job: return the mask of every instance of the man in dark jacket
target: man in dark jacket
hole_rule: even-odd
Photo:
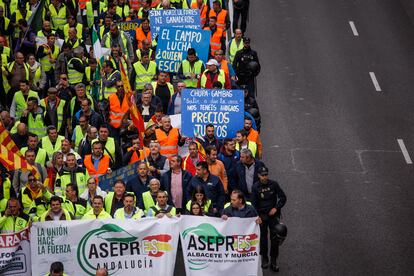
[[[219,216],[220,213],[224,206],[224,202],[225,198],[224,188],[222,183],[218,177],[213,175],[209,173],[208,165],[206,161],[200,161],[196,166],[196,176],[194,176],[190,182],[190,184],[187,189],[188,194],[192,194],[193,190],[198,186],[202,186],[206,193],[207,198],[211,200],[212,212],[214,216]]]
[[[228,138],[224,140],[224,143],[220,153],[218,155],[218,159],[223,162],[223,163],[225,167],[228,180],[228,187],[229,195],[237,183],[236,166],[238,162],[240,159],[240,152],[235,149],[235,143],[233,139],[229,138]]]
[[[176,208],[176,212],[182,214],[185,210],[186,203],[191,198],[187,193],[187,188],[193,176],[188,172],[181,169],[182,160],[181,156],[177,155],[170,158],[170,170],[165,173],[161,176],[161,189],[168,192],[169,198],[168,204],[172,205]]]
[[[246,85],[249,91],[249,96],[255,98],[255,79],[259,74],[261,69],[260,64],[258,57],[257,52],[251,49],[250,44],[250,38],[245,37],[243,40],[244,45],[243,49],[237,52],[234,59],[233,63],[233,67],[236,72],[238,79],[237,85]]]
[[[145,162],[141,162],[138,166],[137,170],[137,174],[134,178],[127,182],[126,189],[127,192],[133,192],[136,198],[136,202],[138,207],[143,208],[142,201],[142,193],[149,191],[149,186],[150,180],[154,178],[153,177],[148,175],[148,168],[146,163]]]
[[[236,166],[236,178],[237,176],[236,188],[242,191],[245,195],[247,200],[249,200],[252,192],[252,187],[254,183],[258,181],[258,170],[260,167],[264,167],[264,163],[259,160],[256,160],[253,156],[251,150],[246,148],[240,151],[240,160]]]
[[[277,265],[277,259],[279,251],[279,240],[277,236],[276,226],[279,222],[281,212],[281,208],[286,204],[286,195],[280,187],[278,183],[268,178],[268,170],[265,166],[258,169],[259,181],[253,184],[251,197],[253,205],[256,209],[261,219],[262,223],[260,226],[261,235],[260,244],[260,254],[262,257],[262,268],[267,268],[269,264],[268,251],[268,231],[270,231],[271,251],[270,249],[271,265],[271,269],[278,272],[279,268]]]

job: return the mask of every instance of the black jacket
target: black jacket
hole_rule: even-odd
[[[182,194],[183,192],[182,201],[182,207],[184,210],[187,202],[187,201],[191,199],[191,197],[188,193],[188,187],[192,178],[192,175],[188,172],[184,170],[182,170]],[[171,194],[171,180],[172,170],[167,171],[169,172],[164,173],[161,177],[161,189],[168,192],[169,198],[169,203],[167,203],[171,205],[173,204]]]
[[[250,195],[248,191],[245,174],[246,172],[245,165],[240,161],[239,161],[236,166],[236,188],[242,191],[246,197],[247,200],[250,200]],[[255,165],[254,163],[255,168],[254,173],[253,184],[258,181],[259,181],[257,172],[260,167],[265,167],[264,163],[258,160],[255,160]]]
[[[126,191],[128,192],[132,192],[135,194],[136,198],[136,205],[143,210],[144,208],[142,197],[142,193],[149,191],[149,183],[152,178],[153,180],[153,177],[148,175],[145,183],[143,183],[138,175],[137,174],[134,178],[127,182],[126,187]]]
[[[259,214],[267,214],[272,208],[276,208],[277,210],[276,216],[280,216],[281,212],[281,208],[285,205],[287,199],[285,194],[277,182],[270,179],[266,184],[258,182],[255,182],[252,188],[251,200],[254,207],[255,207]]]

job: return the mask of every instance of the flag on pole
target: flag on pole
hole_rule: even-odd
[[[204,148],[200,142],[199,140],[203,141],[204,142],[205,140],[201,135],[195,128],[194,130],[194,142],[197,144],[198,150],[201,155],[205,160],[206,156],[206,153]]]
[[[36,33],[41,30],[42,30],[43,19],[43,15],[45,3],[45,0],[40,0],[40,1],[36,7],[35,6],[34,10],[28,20],[28,22],[27,22],[30,27],[30,29]]]
[[[92,44],[93,48],[94,56],[97,61],[98,65],[95,71],[94,81],[102,79],[101,78],[100,72],[102,65],[104,61],[104,55],[98,35],[94,27],[92,31]],[[94,99],[99,100],[100,86],[94,85],[92,89],[92,93],[91,94]]]
[[[131,86],[130,85],[129,79],[125,69],[123,65],[123,61],[119,62],[120,71],[125,93],[125,97],[128,99],[130,108],[130,116],[132,120],[134,125],[137,129],[140,140],[140,148],[143,148],[143,140],[145,131],[144,120],[141,113],[138,109],[136,105]]]

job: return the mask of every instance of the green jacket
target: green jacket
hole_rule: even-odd
[[[0,233],[10,233],[17,232],[22,230],[28,226],[30,221],[30,217],[26,214],[22,213],[17,216],[9,216],[7,217],[3,214],[0,218]]]

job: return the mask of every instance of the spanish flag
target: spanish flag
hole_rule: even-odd
[[[143,148],[143,141],[145,130],[144,121],[142,115],[138,109],[136,105],[131,86],[125,69],[122,62],[119,62],[120,70],[125,93],[125,98],[126,96],[129,101],[130,111],[130,116],[132,120],[134,125],[138,131],[138,133],[140,140],[140,148]]]

